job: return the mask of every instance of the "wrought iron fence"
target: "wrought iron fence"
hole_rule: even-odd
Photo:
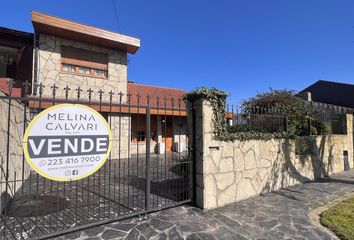
[[[228,125],[233,127],[236,132],[250,131],[270,133],[285,132],[287,131],[288,124],[286,116],[281,108],[260,108],[256,107],[249,109],[244,109],[242,106],[228,105],[226,110],[227,116]]]
[[[329,135],[330,134],[347,134],[347,121],[346,114],[353,114],[354,110],[354,109],[347,108],[324,103],[314,102],[306,102],[311,108],[315,109],[316,113],[316,119],[318,119],[327,127]],[[311,121],[310,124],[312,124]]]
[[[31,85],[25,82],[21,94],[14,95],[13,82],[10,81],[8,90],[0,91],[0,108],[2,115],[0,138],[1,142],[0,205],[1,209],[0,232],[0,239],[15,239],[44,238],[85,228],[190,202],[193,189],[192,176],[193,162],[188,151],[188,135],[185,103],[180,99],[172,99],[167,96],[150,97],[139,94],[105,92],[101,90],[94,92],[91,88],[84,92],[79,85],[74,91],[67,86],[61,90],[55,85],[49,87],[50,92],[44,90],[45,86],[41,84],[32,87],[35,94],[31,94]],[[45,109],[61,103],[83,104],[100,112],[110,125],[113,135],[113,147],[107,162],[98,171],[82,180],[63,182],[46,179],[31,169],[25,159],[22,149],[23,134],[29,123],[36,115]]]
[[[255,107],[246,109],[241,106],[235,105],[227,105],[226,114],[228,125],[232,127],[234,132],[244,132],[251,131],[269,133],[288,132],[289,122],[288,115],[284,108],[277,107],[271,108],[267,108]],[[312,114],[307,117],[302,127],[305,128],[304,133],[306,135],[316,135],[324,133],[329,134],[347,134],[347,122],[346,114],[353,114],[353,109],[335,106],[328,104],[312,102],[306,102],[312,109]],[[321,128],[325,128],[318,132],[313,129],[319,128],[319,124],[322,125]]]

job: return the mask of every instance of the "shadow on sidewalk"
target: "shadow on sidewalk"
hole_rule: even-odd
[[[327,177],[329,178],[324,178],[318,179],[314,182],[324,183],[322,182],[334,182],[339,183],[350,184],[354,184],[354,179],[352,180],[340,178],[338,177],[339,178],[333,177]]]

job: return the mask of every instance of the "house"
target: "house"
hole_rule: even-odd
[[[112,32],[89,26],[45,14],[37,12],[32,12],[32,21],[36,37],[35,44],[34,73],[33,84],[41,84],[45,86],[56,84],[58,96],[65,96],[64,88],[68,86],[72,90],[80,86],[84,98],[90,88],[93,90],[92,100],[99,100],[98,90],[102,90],[107,93],[111,90],[116,93],[122,92],[126,97],[127,85],[127,54],[135,54],[140,46],[140,40],[135,38]],[[51,87],[46,87],[43,91],[43,95],[52,96]],[[70,91],[68,98],[76,98],[76,91]],[[109,95],[105,94],[103,100],[108,100]]]
[[[186,108],[185,103],[182,99],[186,92],[180,89],[166,88],[137,84],[129,82],[128,85],[128,92],[133,96],[137,96],[139,93],[141,101],[138,103],[142,105],[147,105],[147,99],[150,99],[149,106],[153,109],[161,109],[158,111],[152,111],[151,120],[151,152],[157,152],[157,143],[165,143],[165,147],[168,151],[172,150],[185,151],[187,144],[187,129]],[[145,150],[145,136],[146,120],[145,116],[141,116],[140,114],[132,114],[131,119],[132,146],[131,153],[137,153],[136,149],[140,149]],[[132,98],[131,104],[135,105],[138,104],[137,98]]]
[[[313,84],[298,93],[298,94],[306,100],[316,102],[329,104],[343,107],[348,108],[354,108],[354,84],[350,84],[331,81],[323,80],[319,80]]]
[[[346,134],[347,126],[346,114],[353,114],[354,110],[354,85],[350,84],[337,82],[324,80],[319,80],[313,84],[298,93],[297,95],[305,100],[311,106],[315,108],[318,112],[319,117],[328,127],[331,134]]]
[[[128,54],[135,54],[140,47],[140,40],[136,38],[67,20],[42,13],[33,11],[32,18],[34,33],[24,33],[12,30],[3,29],[4,33],[0,32],[1,41],[7,41],[5,33],[8,32],[12,33],[14,39],[9,41],[17,44],[18,35],[22,37],[27,56],[24,68],[16,66],[20,69],[30,69],[25,78],[19,73],[16,79],[11,66],[7,66],[8,71],[2,77],[13,78],[20,84],[13,89],[21,92],[21,83],[27,81],[32,83],[32,96],[43,99],[43,101],[30,100],[27,105],[34,109],[51,107],[54,103],[48,100],[53,98],[63,100],[74,101],[78,100],[99,111],[107,120],[111,127],[113,138],[112,158],[127,158],[134,154],[144,154],[146,150],[146,112],[148,106],[150,113],[150,129],[151,133],[150,146],[151,152],[156,152],[158,143],[168,151],[175,150],[186,151],[186,115],[185,104],[181,99],[185,93],[183,90],[143,85],[128,82],[127,74],[128,70],[127,58]],[[22,45],[13,50],[4,52],[13,59],[18,55]]]
[[[20,92],[19,90],[22,86],[22,83],[26,81],[31,81],[32,77],[32,68],[33,48],[33,44],[34,34],[15,30],[2,27],[0,27],[0,85],[3,90],[8,91],[7,81],[8,77],[14,80],[14,86],[17,90],[13,93],[19,96]]]

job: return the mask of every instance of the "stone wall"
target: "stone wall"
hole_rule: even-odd
[[[83,99],[87,98],[87,91],[90,87],[94,91],[92,100],[99,100],[99,96],[98,92],[101,88],[105,92],[103,100],[109,101],[109,97],[108,92],[112,90],[115,94],[116,99],[118,99],[117,94],[120,92],[126,94],[127,90],[127,53],[114,49],[110,49],[70,40],[44,34],[40,34],[39,41],[38,62],[39,76],[38,83],[42,83],[45,87],[43,95],[52,96],[52,89],[49,87],[55,84],[58,88],[57,97],[64,97],[65,93],[64,88],[68,85],[71,90],[68,98],[72,98],[76,99],[77,95],[76,90],[79,85],[82,90],[81,95]],[[63,45],[108,54],[108,78],[101,78],[89,77],[65,73],[61,71],[61,46]]]
[[[146,152],[146,142],[140,142],[138,143],[134,142],[136,143],[131,143],[130,147],[131,151],[131,154],[134,155],[138,154],[144,156],[145,156]],[[157,142],[152,140],[150,142],[150,153],[152,154],[157,152]]]
[[[128,148],[129,150],[129,144],[131,139],[130,130],[130,123],[131,121],[129,116],[127,115],[119,114],[115,114],[113,113],[109,118],[108,124],[109,123],[110,124],[112,135],[112,140],[111,159],[115,159],[128,158],[129,153]]]
[[[29,175],[30,171],[30,167],[24,159],[23,157],[22,142],[24,131],[24,117],[26,113],[27,123],[29,122],[29,110],[25,110],[25,106],[15,100],[11,100],[11,104],[9,104],[9,100],[5,99],[0,99],[0,114],[1,118],[0,125],[0,139],[2,139],[2,143],[0,145],[0,159],[1,163],[0,176],[0,211],[2,211],[8,202],[14,195],[17,190],[22,186],[22,179],[25,180]],[[9,143],[9,160],[8,158],[7,143]],[[0,91],[0,96],[4,96],[6,94]],[[8,116],[9,110],[10,106],[10,122]],[[9,183],[6,185],[6,178]]]
[[[281,188],[293,185],[344,170],[344,162],[343,151],[348,151],[350,167],[353,168],[353,115],[347,115],[348,127],[348,134],[344,135],[322,136],[312,137],[313,145],[313,152],[310,156],[300,157],[295,155],[295,141],[283,139],[275,139],[267,141],[256,140],[248,141],[221,142],[213,139],[213,124],[212,122],[213,114],[211,106],[207,102],[199,100],[194,104],[196,117],[196,134],[195,138],[196,142],[196,199],[197,205],[205,209],[209,209],[219,207],[264,193],[277,190]]]

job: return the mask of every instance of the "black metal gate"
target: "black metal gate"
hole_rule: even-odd
[[[32,88],[26,82],[21,93],[16,92],[11,81],[8,91],[0,91],[1,130],[0,141],[1,171],[0,176],[1,210],[0,233],[1,239],[14,239],[47,238],[77,230],[150,212],[190,202],[193,194],[192,160],[189,148],[186,107],[182,99],[171,99],[167,96],[152,98],[143,94],[135,95],[100,91],[94,92],[90,89],[84,92],[78,87],[72,91],[67,85],[63,90],[54,85],[46,89],[41,84]],[[33,171],[26,162],[22,149],[23,134],[30,120],[44,109],[62,103],[84,104],[98,110],[111,126],[114,140],[110,157],[102,168],[92,175],[81,180],[65,182],[54,181],[45,178]],[[172,148],[168,149],[170,138],[172,138]],[[168,129],[172,125],[172,130]]]

